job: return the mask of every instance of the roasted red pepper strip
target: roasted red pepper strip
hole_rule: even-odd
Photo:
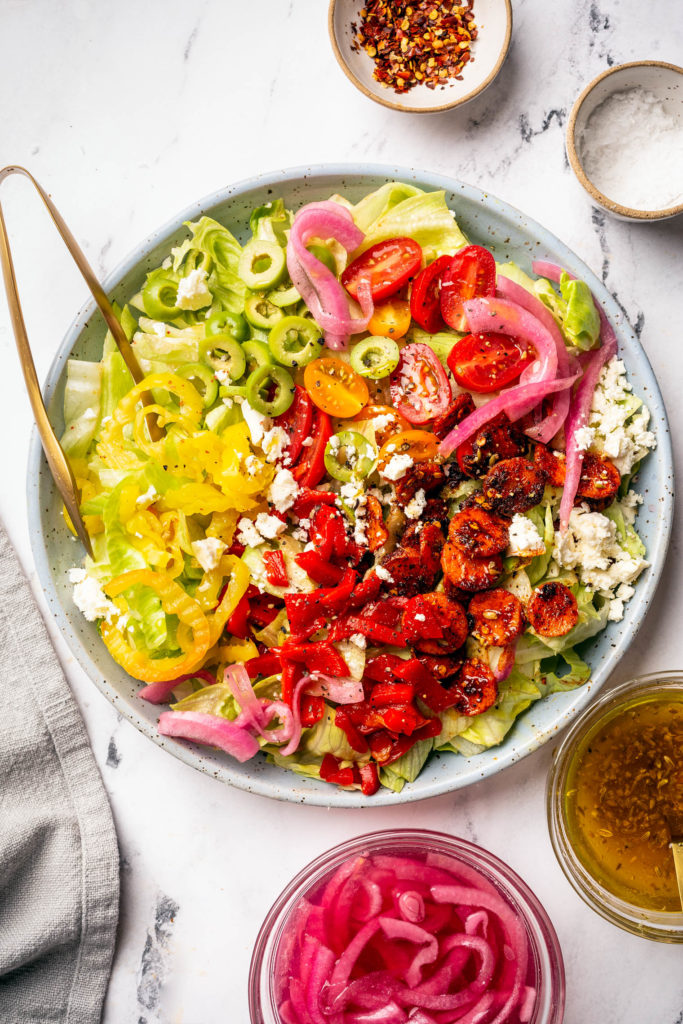
[[[251,631],[248,624],[248,620],[250,613],[250,601],[245,593],[240,600],[228,620],[225,627],[228,633],[237,638],[242,639],[248,639],[251,635]]]
[[[348,667],[342,655],[327,641],[321,641],[303,644],[288,639],[282,647],[272,649],[282,657],[297,663],[305,665],[310,672],[317,671],[334,676],[348,676]]]
[[[281,550],[266,550],[263,555],[264,566],[267,580],[274,586],[279,586],[284,587],[288,585],[289,581],[283,553]]]
[[[304,632],[314,623],[319,622],[318,629],[325,625],[325,617],[338,612],[347,605],[358,575],[350,567],[344,573],[338,586],[331,588],[325,588],[321,587],[312,592],[304,594],[287,594],[284,598],[290,625],[293,634],[298,635]]]
[[[368,749],[368,744],[366,740],[358,731],[344,708],[338,707],[335,713],[335,724],[344,732],[349,743],[353,750],[360,753],[366,753]]]
[[[295,560],[314,582],[327,586],[337,586],[343,577],[343,569],[326,561],[318,551],[311,550],[302,552],[295,556]]]
[[[450,691],[441,685],[435,677],[416,659],[409,659],[396,668],[396,675],[403,680],[412,683],[415,688],[415,692],[431,711],[438,713],[456,705],[460,702],[461,696],[456,686]]]
[[[300,665],[282,658],[281,693],[283,702],[292,708],[294,690],[297,684],[304,674],[304,671]]]
[[[404,735],[393,738],[390,733],[385,730],[379,731],[369,737],[369,743],[373,758],[381,767],[393,763],[410,750],[414,744],[424,739],[432,738],[440,733],[442,729],[442,725],[438,717],[430,720],[422,727],[414,732],[411,736]]]
[[[281,661],[278,655],[269,652],[269,653],[257,656],[245,662],[244,666],[250,678],[253,679],[260,676],[265,677],[278,673],[281,669]]]
[[[337,493],[330,491],[321,491],[308,488],[302,488],[290,510],[295,515],[299,518],[307,518],[314,508],[318,505],[335,505],[338,499]]]
[[[378,791],[380,785],[379,776],[376,764],[370,760],[368,763],[358,766],[361,783],[361,790],[364,795],[372,795]]]
[[[381,729],[387,729],[391,732],[409,735],[427,723],[427,719],[423,716],[411,705],[375,707],[370,703],[365,701],[344,706],[349,718],[361,734],[368,734]]]
[[[313,444],[303,449],[298,463],[292,471],[295,480],[303,487],[314,488],[325,476],[324,454],[327,443],[332,434],[332,424],[329,416],[321,410],[316,407],[313,419],[312,429]]]
[[[320,769],[320,778],[325,781],[342,786],[348,786],[353,784],[355,780],[353,767],[340,768],[340,760],[328,753],[324,755]]]
[[[374,707],[381,707],[391,705],[403,705],[410,704],[414,696],[414,687],[409,683],[377,683],[372,689],[370,697],[370,704]]]
[[[302,451],[304,441],[310,436],[313,416],[313,404],[309,395],[301,386],[295,385],[294,401],[286,411],[273,419],[274,425],[282,427],[287,433],[289,437],[289,445],[285,454],[290,460],[288,464],[294,464]]]
[[[346,607],[348,601],[354,589],[358,574],[348,567],[339,583],[335,588],[327,590],[321,600],[324,608],[329,612],[335,613]]]
[[[262,627],[268,625],[276,618],[280,611],[282,606],[280,599],[274,598],[265,594],[261,594],[250,600],[249,620]]]
[[[396,655],[390,654],[382,654],[367,660],[364,672],[365,677],[377,682],[386,683],[390,683],[394,682],[398,674],[398,668],[406,661]]]
[[[301,701],[300,713],[301,723],[303,727],[311,727],[321,720],[323,716],[325,707],[324,699],[320,696],[316,696],[304,694]]]
[[[311,517],[311,525],[309,529],[310,540],[323,559],[328,562],[334,557],[341,558],[347,553],[347,540],[345,526],[343,517],[337,509],[327,505],[321,505],[316,508]]]
[[[381,590],[382,582],[373,570],[354,590],[349,599],[348,606],[352,608],[359,608],[364,606],[369,602],[376,600],[379,595]]]
[[[359,616],[352,615],[337,619],[330,628],[329,639],[334,642],[347,638],[355,633],[359,633],[379,643],[401,647],[407,647],[405,639],[402,634],[381,623],[376,623],[369,619]]]

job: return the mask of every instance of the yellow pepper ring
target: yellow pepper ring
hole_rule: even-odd
[[[165,453],[166,436],[164,434],[157,442],[151,439],[148,432],[147,419],[150,413],[155,415],[158,428],[167,428],[171,423],[180,425],[187,433],[191,433],[197,424],[194,420],[178,411],[173,411],[156,404],[151,404],[141,408],[135,412],[133,423],[133,435],[139,447],[147,454],[162,461]]]
[[[155,389],[164,390],[180,399],[180,414],[195,423],[199,423],[203,410],[203,401],[196,388],[187,380],[171,373],[149,374],[119,401],[101,435],[100,442],[106,446],[113,445],[118,440],[122,440],[123,427],[134,418],[136,407],[143,393]]]
[[[218,641],[230,616],[247,590],[250,582],[250,573],[246,565],[240,559],[233,555],[224,555],[221,560],[220,571],[225,575],[230,574],[230,579],[224,595],[213,615],[209,619],[212,646]]]
[[[116,577],[103,587],[104,591],[110,598],[115,598],[131,587],[137,585],[149,586],[157,594],[166,613],[175,615],[194,634],[191,644],[179,657],[151,659],[144,651],[132,649],[121,630],[115,624],[103,622],[101,628],[102,637],[112,657],[133,677],[145,682],[169,681],[196,668],[200,665],[211,645],[211,630],[209,622],[199,605],[173,580],[165,574],[145,569],[128,571]]]

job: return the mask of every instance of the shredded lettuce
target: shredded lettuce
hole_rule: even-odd
[[[403,236],[411,237],[421,245],[427,264],[443,254],[453,254],[466,245],[467,240],[458,227],[453,213],[446,204],[444,191],[426,193],[420,192],[402,200],[383,212],[367,226],[365,237],[358,250],[359,254],[382,240]]]
[[[320,765],[325,754],[329,753],[342,761],[353,762],[357,760],[357,755],[350,746],[343,731],[334,724],[334,712],[326,705],[323,718],[312,728],[304,729],[299,747],[296,753],[286,757],[281,754],[277,747],[267,746],[268,759],[278,765],[308,777],[319,778]]]
[[[70,359],[67,364],[67,376],[64,398],[64,409],[65,429],[60,443],[66,454],[74,459],[85,456],[99,426],[101,419],[101,404],[103,369],[103,364],[79,360]]]
[[[381,784],[397,793],[401,792],[406,782],[413,782],[420,773],[433,748],[434,743],[433,739],[426,739],[417,742],[409,751],[396,761],[382,768],[379,774]]]

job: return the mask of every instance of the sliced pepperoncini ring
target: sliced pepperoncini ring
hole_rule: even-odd
[[[152,659],[143,651],[133,649],[117,625],[104,621],[101,626],[102,637],[111,655],[131,676],[144,682],[154,682],[169,681],[198,667],[211,646],[211,627],[202,609],[179,585],[166,574],[143,569],[126,572],[116,577],[104,586],[104,592],[110,598],[118,597],[131,587],[139,585],[150,587],[157,595],[166,614],[176,616],[186,629],[192,631],[192,639],[180,656]],[[179,638],[183,631],[179,629]]]
[[[135,420],[136,409],[143,393],[155,389],[163,390],[179,399],[181,416],[194,425],[199,423],[203,410],[203,400],[196,388],[189,381],[171,373],[149,374],[119,401],[111,416],[110,420],[103,428],[97,448],[99,456],[104,459],[120,457],[126,455],[126,445],[123,435],[124,427]]]

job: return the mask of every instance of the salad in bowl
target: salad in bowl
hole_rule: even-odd
[[[591,671],[577,647],[622,615],[647,558],[635,524],[640,497],[631,485],[640,463],[654,445],[648,411],[630,387],[612,328],[585,284],[551,263],[534,265],[534,277],[465,238],[442,192],[390,181],[353,205],[341,194],[291,210],[277,198],[253,211],[244,247],[221,223],[203,215],[118,314],[146,377],[135,386],[111,337],[105,337],[101,361],[71,360],[68,364],[63,445],[75,470],[95,557],[70,570],[74,603],[97,626],[111,657],[142,685],[138,698],[161,705],[160,733],[223,750],[241,762],[262,754],[281,767],[371,796],[381,785],[398,792],[417,777],[433,751],[471,756],[500,743],[530,703],[586,683]]]

